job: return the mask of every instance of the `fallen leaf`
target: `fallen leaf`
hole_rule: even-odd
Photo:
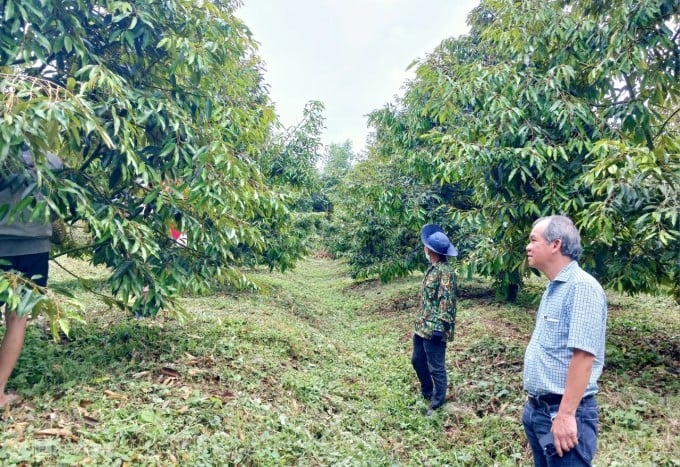
[[[45,429],[35,432],[35,436],[54,436],[68,438],[75,439],[74,435],[72,434],[70,430],[63,428],[52,428],[50,429]]]
[[[11,449],[15,450],[18,449],[18,440],[9,438],[11,439],[4,440],[3,443],[3,448],[7,449]]]
[[[500,408],[498,412],[500,414],[502,414],[508,408],[509,404],[509,402],[505,402]]]
[[[161,376],[159,380],[159,383],[166,387],[173,386],[180,383],[177,382],[177,378],[171,377]]]
[[[27,422],[18,422],[13,425],[13,430],[17,433],[18,437],[22,436],[28,424]]]
[[[93,426],[97,425],[99,422],[99,420],[93,417],[85,415],[84,417],[83,415],[83,421],[84,421],[86,425]]]
[[[165,367],[161,368],[161,373],[166,376],[173,378],[178,378],[181,376],[179,372],[178,371],[168,367]]]
[[[221,397],[223,400],[232,399],[236,396],[235,395],[232,391],[226,390],[222,392]]]
[[[183,386],[178,389],[182,396],[182,398],[186,400],[187,398],[191,396],[192,392],[192,390],[190,387],[186,386]]]
[[[112,399],[125,399],[126,397],[125,395],[117,393],[113,391],[109,390],[104,390],[104,394],[108,397]]]
[[[143,371],[136,373],[131,376],[134,378],[140,378],[144,376],[149,375],[151,372],[147,370]]]

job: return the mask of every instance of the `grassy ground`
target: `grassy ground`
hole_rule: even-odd
[[[526,306],[497,303],[485,283],[463,282],[456,341],[448,349],[449,401],[443,411],[428,419],[421,416],[425,405],[418,398],[417,382],[409,362],[411,318],[418,303],[420,275],[385,285],[371,281],[353,284],[342,264],[325,259],[309,259],[287,274],[257,273],[262,295],[225,293],[184,299],[192,319],[184,323],[162,317],[152,320],[134,320],[106,307],[71,284],[67,276],[53,267],[53,284],[73,287],[86,305],[87,324],[74,324],[70,337],[56,344],[38,322],[29,327],[26,346],[9,386],[23,395],[22,404],[0,418],[0,465],[373,465],[531,465],[520,421],[522,404],[521,375],[523,352],[533,327],[535,306],[530,303],[544,284],[536,282],[522,298]],[[666,300],[650,297],[629,298],[610,294],[607,365],[601,384],[602,427],[596,466],[680,465],[679,307]],[[68,267],[87,271],[96,282],[98,274],[73,261]]]

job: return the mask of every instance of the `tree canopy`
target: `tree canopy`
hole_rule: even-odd
[[[390,224],[390,231],[414,230],[424,222],[437,221],[451,230],[465,255],[467,270],[497,279],[500,292],[513,299],[526,273],[524,248],[531,223],[539,216],[561,212],[574,218],[586,243],[583,263],[608,285],[630,292],[678,289],[680,277],[680,225],[678,220],[680,176],[678,109],[680,60],[678,3],[673,1],[634,2],[623,0],[606,3],[594,1],[539,2],[535,1],[485,0],[469,15],[470,34],[445,40],[427,57],[416,64],[416,77],[408,84],[402,101],[372,114],[375,136],[367,164],[380,167],[385,177],[371,180],[364,205],[374,210],[363,223]],[[401,263],[400,274],[417,267],[404,262],[412,236],[386,257],[375,255],[364,264],[365,256],[355,255],[349,260],[368,273]],[[455,195],[431,207],[420,201],[436,184]],[[348,236],[361,235],[359,228],[350,228]],[[419,213],[413,219],[404,213]]]
[[[432,221],[442,225],[460,249],[463,270],[494,278],[501,293],[513,300],[527,273],[523,251],[531,224],[539,216],[562,212],[575,220],[585,241],[582,263],[607,285],[632,293],[662,290],[680,292],[680,142],[679,137],[680,7],[676,0],[548,1],[483,0],[469,16],[470,34],[446,39],[424,59],[414,62],[415,77],[406,84],[403,96],[369,114],[373,135],[365,157],[357,158],[346,143],[322,148],[323,103],[309,101],[299,125],[281,130],[263,78],[264,70],[248,28],[234,14],[239,0],[196,2],[185,0],[112,1],[4,0],[0,9],[0,171],[22,173],[21,152],[30,150],[36,159],[36,184],[25,191],[25,204],[37,190],[48,194],[34,205],[35,216],[56,217],[85,230],[78,240],[58,247],[53,256],[82,254],[109,269],[110,301],[144,316],[178,308],[174,298],[183,291],[202,292],[217,282],[251,287],[243,268],[257,263],[284,270],[309,251],[309,237],[317,221],[306,214],[320,210],[333,215],[332,251],[348,259],[353,276],[390,279],[425,266],[418,240],[419,227]],[[25,313],[40,300],[35,290],[18,289],[9,274],[0,275],[0,299]],[[59,154],[68,168],[58,175],[47,170],[46,153]],[[173,230],[186,234],[186,246],[169,235]],[[317,173],[325,153],[326,168]]]
[[[0,107],[0,170],[21,170],[16,163],[23,148],[36,154],[39,189],[51,194],[42,202],[46,211],[86,230],[86,241],[58,254],[87,251],[94,263],[110,267],[109,285],[121,306],[129,306],[138,314],[147,315],[176,307],[173,297],[183,290],[200,291],[216,281],[245,286],[248,282],[239,268],[238,252],[244,248],[261,254],[266,244],[261,229],[264,219],[274,222],[286,214],[285,193],[273,189],[260,169],[263,150],[276,116],[263,84],[261,63],[247,27],[233,15],[237,1],[194,2],[186,0],[110,1],[4,0],[0,9]],[[68,169],[58,178],[49,174],[44,157],[47,151],[56,152],[64,161]],[[171,227],[187,234],[187,245],[183,248],[168,235]]]

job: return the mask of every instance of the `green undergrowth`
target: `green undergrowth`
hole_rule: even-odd
[[[107,307],[83,291],[55,267],[52,283],[71,287],[85,304],[85,324],[74,323],[70,336],[55,344],[40,322],[30,325],[23,353],[9,385],[24,399],[0,420],[0,465],[453,465],[532,465],[520,421],[524,398],[521,388],[523,352],[534,324],[535,298],[543,286],[539,281],[528,286],[519,306],[500,303],[484,280],[462,283],[456,337],[447,354],[450,385],[447,405],[431,419],[422,416],[425,405],[418,397],[417,381],[410,365],[411,319],[419,304],[419,274],[386,285],[376,281],[352,282],[343,264],[326,259],[308,259],[287,274],[255,272],[260,294],[227,292],[183,299],[190,318],[182,323],[167,317],[136,320]],[[680,399],[678,340],[679,308],[670,301],[653,297],[626,297],[610,294],[607,367],[601,381],[601,435],[596,465],[679,465]],[[83,264],[73,262],[70,268],[88,271]],[[96,269],[91,271],[93,282],[98,280]]]

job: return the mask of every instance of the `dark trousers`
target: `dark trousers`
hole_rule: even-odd
[[[441,338],[427,340],[414,333],[413,340],[413,352],[411,361],[420,382],[422,396],[431,400],[431,408],[436,409],[443,405],[446,399],[447,383],[447,376],[445,362],[446,340]]]
[[[598,409],[595,397],[586,397],[577,408],[576,415],[578,444],[572,449],[561,457],[556,454],[548,455],[540,445],[539,438],[551,431],[552,421],[559,408],[559,403],[551,405],[544,402],[539,403],[528,401],[525,406],[522,419],[525,431],[533,453],[535,467],[555,467],[590,466],[596,453],[598,422]]]
[[[34,282],[38,285],[43,287],[47,285],[48,272],[49,266],[49,252],[39,253],[15,256],[8,256],[0,258],[10,263],[9,265],[5,264],[0,264],[0,270],[7,271],[13,269],[20,272],[28,278],[39,276],[35,278]]]

